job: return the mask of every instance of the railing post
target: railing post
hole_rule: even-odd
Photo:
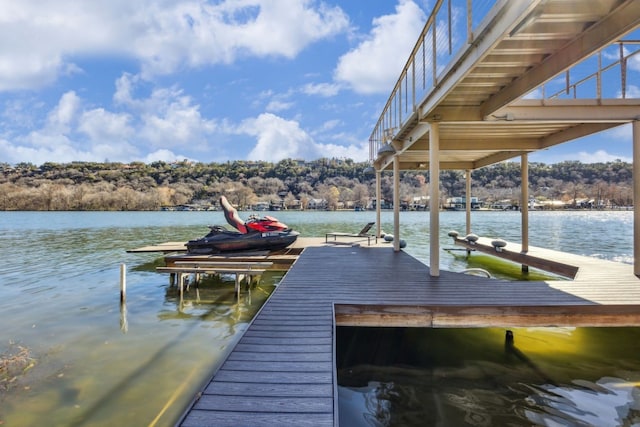
[[[598,100],[602,99],[602,81],[601,83],[602,75],[602,51],[598,51],[598,69],[596,77],[596,82],[597,98]]]
[[[472,15],[472,0],[467,0],[467,41],[469,45],[473,42]]]
[[[412,62],[412,112],[413,114],[416,110],[416,91],[415,82],[416,78],[415,67],[415,57]]]
[[[621,41],[619,47],[620,54],[620,58],[621,80],[621,95],[622,99],[626,99],[626,67],[627,63],[626,59],[624,55],[624,49],[623,44]]]

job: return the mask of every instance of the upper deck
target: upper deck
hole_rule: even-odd
[[[578,0],[464,1],[443,2],[437,2],[392,92],[370,137],[370,160],[377,170],[388,169],[397,155],[400,169],[430,169],[430,134],[434,123],[438,125],[438,162],[441,169],[474,169],[549,147],[636,120],[640,100],[632,96],[627,76],[628,67],[639,48],[635,41],[620,41],[640,25],[640,2],[629,0],[604,0],[595,2]]]

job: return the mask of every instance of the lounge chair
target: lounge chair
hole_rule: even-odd
[[[365,225],[361,231],[357,233],[353,233],[335,232],[326,233],[325,240],[326,244],[330,241],[327,239],[331,236],[334,238],[333,241],[336,241],[337,237],[365,238],[367,239],[369,246],[372,237],[375,238],[375,242],[377,243],[377,235],[369,234],[370,230],[375,223],[376,222],[370,222]]]

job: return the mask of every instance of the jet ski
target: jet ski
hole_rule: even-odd
[[[299,234],[275,218],[270,216],[259,217],[252,215],[247,221],[243,221],[238,214],[237,210],[229,203],[225,196],[221,196],[220,201],[226,221],[238,231],[231,230],[219,225],[209,226],[210,232],[202,238],[188,241],[186,245],[188,254],[208,254],[226,252],[263,250],[278,250],[283,249],[295,242]]]

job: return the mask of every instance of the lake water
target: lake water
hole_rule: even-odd
[[[124,250],[167,241],[183,241],[206,234],[208,224],[224,223],[221,212],[0,212],[0,308],[3,324],[0,334],[0,426],[54,426],[173,425],[236,341],[282,277],[271,274],[236,302],[231,281],[203,286],[199,303],[189,293],[184,309],[179,311],[176,290],[168,286],[168,276],[154,272],[162,260],[160,254],[128,254]],[[504,350],[504,330],[411,330],[355,331],[344,328],[339,332],[339,349],[349,345],[364,349],[376,342],[376,351],[344,351],[339,358],[341,374],[341,414],[348,425],[408,425],[413,418],[436,425],[497,425],[496,421],[528,426],[546,418],[547,425],[589,425],[589,419],[614,420],[611,409],[629,425],[640,422],[638,329],[516,330],[516,349]],[[632,259],[632,212],[532,212],[530,216],[531,245],[630,263]],[[326,231],[357,231],[376,217],[373,212],[278,212],[276,216],[305,236],[323,236]],[[464,257],[460,251],[444,251],[452,246],[446,232],[452,229],[464,232],[464,212],[441,213],[441,269],[459,271],[470,266],[482,266],[500,278],[521,279],[519,268],[481,256]],[[520,241],[520,214],[513,212],[478,212],[473,214],[474,233],[514,241]],[[429,212],[402,212],[401,238],[407,241],[406,251],[428,264]],[[127,267],[127,305],[122,309],[119,302],[119,269],[124,262]],[[392,212],[383,212],[382,229],[392,231]]]

